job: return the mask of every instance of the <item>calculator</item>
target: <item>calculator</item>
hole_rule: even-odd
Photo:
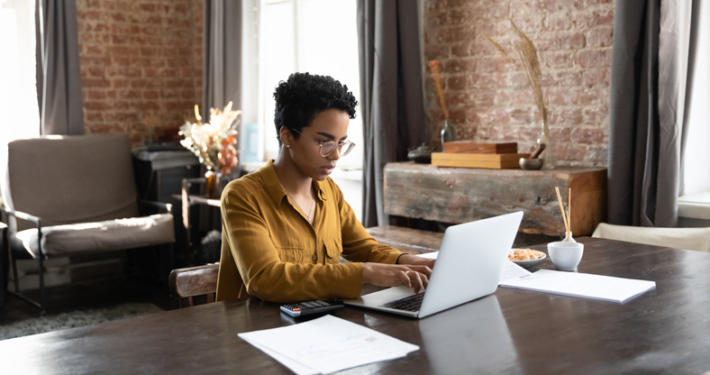
[[[342,302],[331,302],[316,300],[318,301],[309,301],[300,303],[281,305],[280,310],[293,317],[298,317],[316,314],[320,314],[338,310],[343,308],[344,306]]]

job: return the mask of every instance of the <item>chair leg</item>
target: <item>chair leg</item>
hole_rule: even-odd
[[[174,263],[174,243],[171,243],[169,246],[169,270],[168,274],[175,268]]]
[[[19,288],[19,283],[17,267],[16,259],[14,255],[13,256],[12,251],[10,251],[11,262],[12,266],[13,274],[13,278],[15,293],[18,294],[20,293]]]
[[[41,311],[41,314],[44,315],[45,311],[45,294],[44,275],[43,256],[40,251],[40,256],[38,257],[39,261],[39,272],[40,294],[40,299],[39,303]]]

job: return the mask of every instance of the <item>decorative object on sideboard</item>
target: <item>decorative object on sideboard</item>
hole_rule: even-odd
[[[547,149],[544,155],[544,169],[554,169],[556,164],[556,159],[554,155],[554,148],[551,142],[548,121],[547,111],[542,90],[541,75],[540,67],[537,55],[537,49],[533,43],[517,26],[510,18],[508,18],[514,31],[520,39],[513,45],[523,66],[537,106],[542,118],[542,123],[540,135],[537,141],[538,145],[543,143],[547,145]],[[492,39],[487,33],[482,34],[499,51],[512,61],[516,60],[509,55],[503,47]]]
[[[441,139],[442,149],[445,142],[451,142],[456,140],[456,132],[452,124],[449,123],[449,116],[444,97],[443,91],[440,80],[440,69],[437,60],[431,60],[428,64],[431,70],[433,79],[438,92],[439,102],[442,108],[444,116],[444,125],[441,132]]]
[[[545,150],[546,146],[544,143],[539,143],[536,147],[532,152],[528,158],[522,158],[519,160],[519,164],[522,169],[529,170],[540,170],[543,166],[544,160],[538,158],[543,151]]]
[[[180,129],[180,134],[184,137],[180,143],[193,152],[207,169],[206,178],[206,190],[205,195],[209,198],[219,198],[221,191],[220,178],[229,174],[238,161],[234,144],[238,143],[236,138],[239,121],[240,110],[232,110],[232,101],[221,111],[212,107],[210,111],[210,123],[202,123],[199,108],[195,104],[195,121],[186,120],[185,124]]]
[[[434,147],[430,146],[425,143],[415,149],[408,152],[408,158],[418,164],[427,164],[431,163],[431,155],[434,151]]]
[[[160,126],[161,122],[159,117],[151,112],[147,112],[149,113],[144,114],[142,121],[146,129],[146,140],[145,145],[152,145],[158,138],[158,130]]]
[[[499,169],[514,169],[519,167],[518,159],[523,158],[528,158],[530,154],[518,154],[517,142],[491,143],[481,143],[476,141],[466,140],[461,141],[445,142],[443,148],[444,152],[440,153],[432,153],[432,165],[444,167],[482,168]]]

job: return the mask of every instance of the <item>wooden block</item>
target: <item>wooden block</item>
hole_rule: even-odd
[[[572,188],[572,229],[574,236],[591,235],[597,224],[605,219],[607,181],[605,168],[591,167],[562,167],[552,170],[441,168],[431,165],[407,163],[387,163],[384,172],[384,208],[385,214],[454,224],[472,221],[517,211],[524,211],[524,217],[519,231],[531,235],[564,236],[565,230],[554,186],[560,187],[563,201],[567,202],[567,189]]]
[[[486,154],[516,154],[518,151],[517,146],[517,142],[501,143],[479,143],[472,141],[463,141],[445,142],[443,146],[443,153],[463,153]]]
[[[519,168],[519,158],[528,158],[530,154],[477,154],[455,153],[432,153],[432,165],[447,167],[484,168],[495,169],[512,169]]]

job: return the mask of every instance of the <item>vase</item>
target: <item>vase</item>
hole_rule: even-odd
[[[221,196],[221,174],[210,169],[209,168],[205,174],[206,183],[205,184],[205,197],[209,199],[219,199]]]
[[[544,143],[546,147],[545,148],[542,157],[544,161],[542,168],[548,170],[555,169],[556,163],[556,159],[554,155],[554,148],[551,139],[548,125],[546,120],[544,120],[541,125],[540,133],[537,142],[539,144]]]
[[[442,151],[445,142],[451,142],[456,140],[456,133],[454,127],[450,124],[448,120],[444,120],[444,126],[441,132],[441,143]]]

